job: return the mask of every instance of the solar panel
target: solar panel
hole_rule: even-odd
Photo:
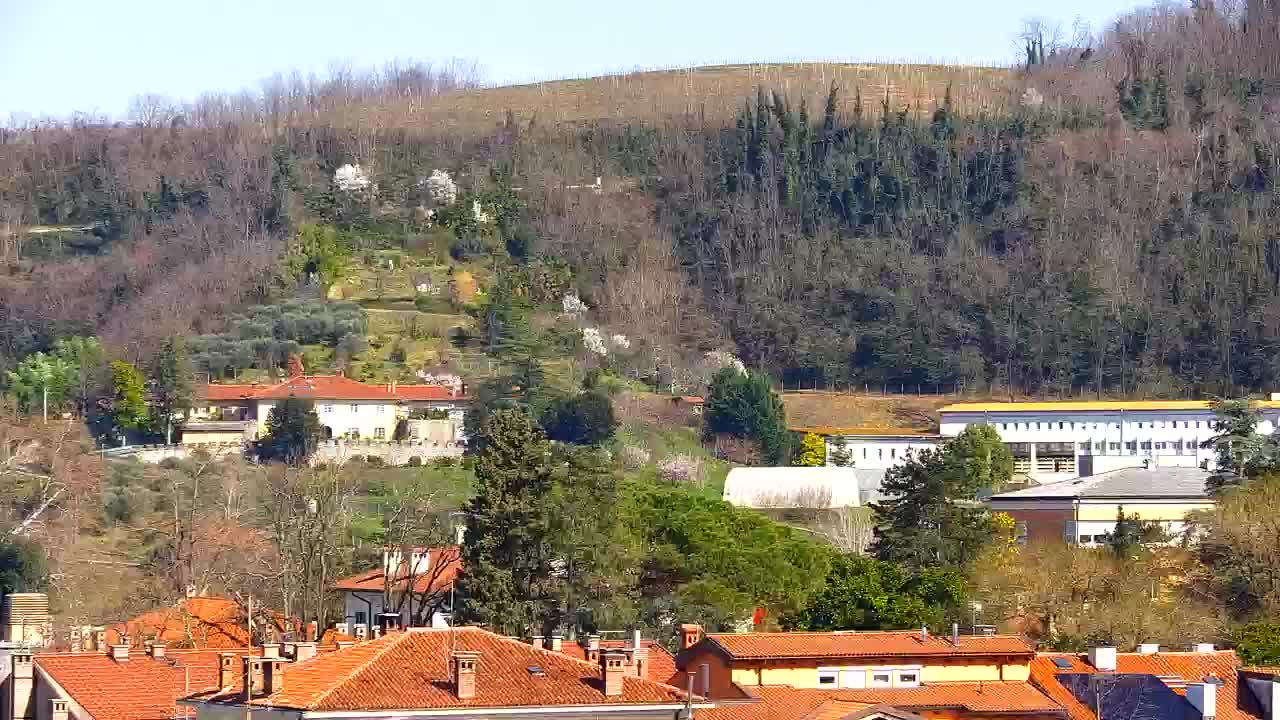
[[[1052,661],[1055,666],[1060,669],[1070,669],[1072,666],[1069,660],[1062,658],[1053,658]]]

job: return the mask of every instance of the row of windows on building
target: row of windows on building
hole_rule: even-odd
[[[1067,421],[1036,421],[1034,422],[1000,422],[999,426],[1001,430],[1053,430],[1055,423],[1058,430],[1075,430],[1078,423],[1080,430],[1119,429],[1121,423],[1094,423]],[[1214,424],[1210,421],[1144,421],[1135,423],[1129,423],[1140,429],[1177,429],[1180,422],[1183,429],[1210,427]]]
[[[870,688],[915,687],[920,686],[920,667],[899,668],[818,668],[818,683],[820,687],[839,688]]]
[[[371,408],[374,414],[381,414],[387,412],[388,405],[377,404],[379,405],[371,405],[366,407]],[[323,404],[320,409],[320,414],[330,414],[335,412],[335,404]],[[349,405],[349,412],[356,415],[360,410],[362,406],[354,403]]]

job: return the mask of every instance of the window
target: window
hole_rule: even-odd
[[[1158,450],[1165,450],[1166,448],[1166,443],[1164,442],[1156,442],[1155,445],[1155,449]]]
[[[1036,430],[1040,430],[1041,428],[1041,424],[1038,420],[1035,424],[1035,428]]]
[[[838,674],[839,674],[837,670],[823,669],[818,669],[818,681],[819,685],[828,686],[837,686]]]
[[[896,677],[895,687],[915,687],[919,685],[919,672],[914,670],[907,671],[899,670]]]
[[[374,435],[376,439],[385,439],[386,435],[385,428],[379,427],[375,429]]]
[[[1138,429],[1143,429],[1144,427],[1144,423],[1142,422],[1138,422],[1137,425]]]
[[[326,404],[321,407],[321,412],[325,414],[332,413],[334,412],[334,406],[331,404]]]
[[[350,405],[350,412],[354,414],[357,413],[359,409],[359,405],[354,403]]]
[[[1003,422],[999,424],[1002,430],[1007,430],[1008,428],[1008,424]]]
[[[365,612],[355,612],[355,620],[356,624],[367,624],[367,617]]]
[[[864,447],[862,451],[863,457],[863,459],[867,459],[868,455],[868,449]]]
[[[896,449],[892,448],[891,447],[890,452],[891,458],[895,458],[896,460]]]
[[[878,451],[878,457],[879,459],[883,459],[883,448],[879,448]]]
[[[883,672],[876,671],[871,673],[871,678],[870,687],[892,687],[892,682],[891,673],[887,671]]]
[[[1090,442],[1079,442],[1079,449],[1083,451],[1088,451],[1090,448]]]
[[[1109,442],[1109,449],[1112,451],[1120,451],[1120,442]]]
[[[1079,544],[1083,545],[1092,543],[1092,536],[1088,535],[1080,535],[1078,538]]]

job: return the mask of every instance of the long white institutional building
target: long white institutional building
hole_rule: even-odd
[[[1038,483],[1088,476],[1124,467],[1150,466],[1214,467],[1214,451],[1200,445],[1215,435],[1212,403],[1203,401],[1064,401],[1060,402],[1003,402],[961,403],[941,407],[939,435],[910,438],[913,450],[948,441],[972,424],[988,424],[995,429],[1014,454],[1016,473]],[[887,467],[897,463],[878,457],[884,446],[903,442],[904,438],[851,434],[842,436],[856,467]],[[1271,400],[1254,403],[1260,415],[1257,432],[1271,435],[1280,423],[1280,396],[1273,395]],[[828,458],[834,447],[836,436],[828,436]],[[873,457],[862,458],[864,450]]]

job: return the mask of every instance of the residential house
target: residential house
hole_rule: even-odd
[[[1215,650],[1212,645],[1196,646],[1192,652],[1168,652],[1153,644],[1141,645],[1139,652],[1118,652],[1115,648],[1097,647],[1084,654],[1066,653],[1040,653],[1032,663],[1031,682],[1066,709],[1070,720],[1206,720],[1253,720],[1268,718],[1259,695],[1270,696],[1271,686],[1267,681],[1249,686],[1250,674],[1243,672],[1235,652]]]
[[[683,649],[677,656],[678,672],[672,683],[678,685],[692,675],[695,693],[713,699],[741,697],[743,687],[783,685],[801,689],[888,689],[923,688],[953,683],[1026,683],[1035,649],[1019,636],[936,636],[926,631],[861,632],[724,633],[703,635],[700,626],[686,624],[681,628]]]
[[[1092,548],[1104,542],[1108,534],[1114,532],[1118,513],[1137,514],[1142,520],[1159,523],[1172,542],[1182,541],[1189,529],[1188,517],[1193,513],[1214,507],[1205,484],[1211,472],[1195,467],[1154,466],[1149,468],[1127,468],[1092,476],[1046,484],[994,495],[987,502],[992,510],[1006,513],[1013,517],[1019,542],[1053,540]]]
[[[319,418],[325,438],[390,441],[394,438],[397,424],[415,411],[441,410],[460,428],[467,401],[464,389],[460,391],[447,386],[382,384],[366,384],[343,376],[299,375],[277,384],[207,385],[199,395],[196,404],[188,418],[189,436],[184,428],[183,444],[201,444],[234,441],[233,434],[238,431],[252,439],[266,435],[270,410],[291,397],[311,401]]]
[[[659,643],[642,638],[637,629],[629,640],[603,640],[600,635],[593,634],[580,637],[577,642],[565,642],[558,636],[532,638],[531,645],[536,648],[540,647],[588,662],[598,663],[601,654],[605,652],[623,652],[627,657],[629,665],[635,666],[637,676],[661,683],[668,683],[676,674],[675,658]]]
[[[691,707],[699,711],[712,705],[688,696],[676,688],[636,676],[622,652],[603,652],[598,663],[586,662],[473,627],[446,629],[419,628],[388,633],[382,637],[292,664],[279,660],[242,660],[243,669],[229,658],[216,684],[183,700],[196,707],[201,720],[220,720],[233,717],[248,720],[333,720],[395,716],[514,717],[533,718],[596,717],[677,719]],[[250,685],[248,694],[241,679],[248,676]]]
[[[429,626],[446,627],[452,610],[452,589],[462,560],[459,546],[433,548],[411,548],[407,559],[403,548],[383,548],[383,566],[339,580],[334,587],[344,598],[344,622],[339,632],[363,639],[371,636],[373,627],[379,623],[385,629],[388,612],[397,615],[396,625],[400,627]]]
[[[14,650],[9,653],[9,675],[3,679],[4,720],[171,720],[195,715],[190,709],[177,703],[178,698],[216,681],[221,653],[212,651],[174,651],[161,644],[149,644],[144,651],[117,644],[104,652],[31,654],[29,650]]]
[[[744,688],[741,698],[716,700],[716,708],[696,714],[700,720],[1067,720],[1066,710],[1026,682],[959,682],[917,688],[844,690],[804,689],[787,686],[763,686]]]

